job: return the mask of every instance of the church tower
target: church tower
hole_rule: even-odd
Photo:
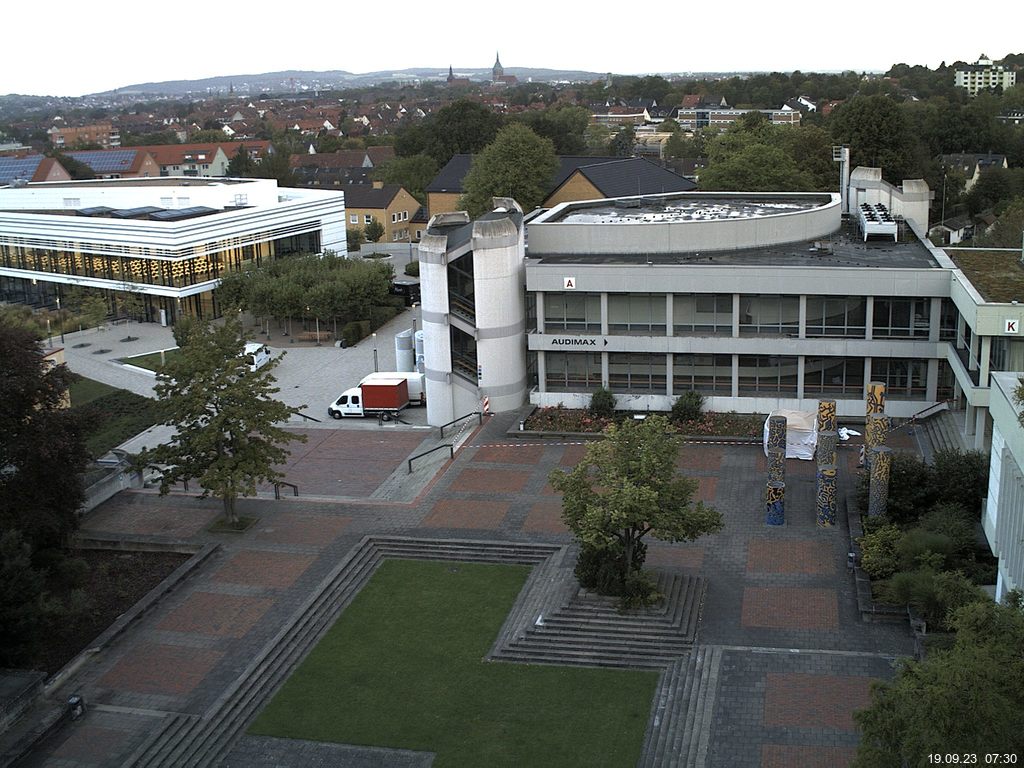
[[[449,71],[447,78],[447,82],[450,84],[455,79],[452,67],[450,64]]]
[[[500,57],[496,52],[496,60],[492,70],[492,82],[497,82],[501,81],[504,75],[504,71],[500,61]]]

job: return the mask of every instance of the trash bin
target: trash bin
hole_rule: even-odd
[[[68,712],[72,720],[77,720],[85,713],[85,702],[83,697],[78,694],[73,694],[67,698],[67,706]]]

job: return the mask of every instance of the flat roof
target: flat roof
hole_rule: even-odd
[[[987,302],[1004,303],[1015,301],[1024,302],[1024,267],[1021,263],[1022,256],[1019,250],[1010,251],[988,250],[962,250],[951,248],[944,250],[957,267],[961,269],[971,284]]]
[[[72,188],[121,187],[182,187],[221,186],[253,183],[261,180],[244,178],[210,177],[147,177],[112,179],[97,179],[70,181],[32,183],[28,188]]]
[[[811,210],[830,203],[832,198],[827,195],[792,197],[741,195],[726,197],[689,195],[685,197],[641,198],[627,198],[615,200],[604,200],[591,204],[585,202],[570,205],[561,213],[545,220],[549,222],[591,224],[609,224],[636,225],[648,223],[667,223],[691,221],[746,219]]]
[[[526,255],[536,264],[664,264],[697,265],[705,264],[747,266],[888,268],[942,269],[929,250],[908,228],[902,230],[899,242],[894,242],[891,237],[864,242],[855,220],[844,219],[840,228],[827,237],[814,240],[706,253],[694,252],[635,254],[543,253]],[[1024,286],[1024,269],[1020,278]]]

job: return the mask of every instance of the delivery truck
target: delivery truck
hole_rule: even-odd
[[[394,378],[379,378],[372,381],[365,381],[358,386],[347,390],[328,407],[328,414],[337,420],[346,417],[360,417],[374,415],[389,419],[396,416],[409,405],[409,385],[405,378],[398,377]]]
[[[412,371],[399,371],[397,372],[382,372],[372,373],[364,377],[360,382],[360,386],[377,381],[390,380],[401,378],[407,380],[410,405],[426,405],[424,373]]]

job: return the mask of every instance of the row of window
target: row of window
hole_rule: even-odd
[[[800,331],[800,296],[769,294],[673,294],[672,299],[672,334],[732,336],[736,325],[740,336],[761,336],[798,335]],[[866,338],[867,329],[867,299],[863,297],[807,296],[804,333],[808,337]],[[607,294],[607,326],[609,335],[668,335],[666,294]],[[870,327],[873,337],[906,337],[927,339],[929,335],[931,298],[875,297]],[[574,331],[588,333],[602,333],[601,295],[576,293],[544,293],[543,332]],[[943,299],[940,320],[940,339],[955,338],[957,318],[955,306],[949,299]]]
[[[601,353],[574,353],[548,352],[544,354],[545,370],[545,390],[552,392],[594,391],[604,385],[614,392],[665,394],[670,375],[674,392],[695,391],[711,395],[732,396],[734,375],[739,396],[798,397],[798,370],[803,366],[803,397],[826,396],[857,398],[864,396],[865,380],[864,358],[760,355],[736,355],[720,354],[674,354],[670,372],[666,355],[653,353],[608,353],[608,382],[603,383]],[[926,395],[928,360],[878,358],[871,361],[870,380],[886,382],[888,396],[894,399],[924,400]]]
[[[391,218],[392,223],[396,223],[409,220],[409,211],[401,211],[399,212],[392,213]],[[359,225],[359,214],[350,214],[349,223],[353,225]],[[363,214],[363,224],[368,225],[373,221],[374,217],[372,214]]]

